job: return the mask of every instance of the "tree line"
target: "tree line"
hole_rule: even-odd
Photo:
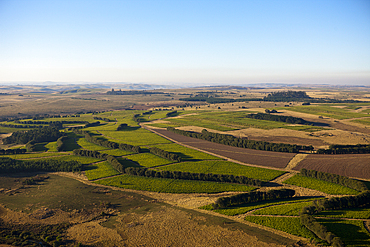
[[[316,220],[312,215],[306,214],[301,214],[300,217],[300,223],[312,232],[318,237],[323,240],[327,242],[332,246],[339,247],[345,246],[341,239],[332,233],[328,231],[326,227],[318,222]]]
[[[146,95],[157,94],[166,94],[163,92],[157,92],[142,90],[144,91],[131,90],[123,91],[120,89],[119,91],[115,91],[113,88],[112,90],[107,92],[106,94],[109,95],[135,95],[142,94]]]
[[[316,200],[310,205],[302,208],[300,218],[301,224],[305,226],[317,236],[321,239],[326,241],[333,246],[344,246],[344,245],[340,238],[336,236],[332,233],[328,231],[326,227],[317,222],[313,215],[318,213],[324,210],[334,210],[355,208],[366,207],[370,204],[370,191],[366,190],[355,196],[335,197]]]
[[[85,121],[53,121],[35,121],[29,120],[25,121],[15,120],[14,123],[27,124],[45,125],[56,124],[76,124],[74,123],[81,124],[85,124],[89,122]]]
[[[116,120],[113,120],[108,118],[94,117],[92,118],[95,120],[101,120],[107,122],[116,122]]]
[[[18,154],[22,154],[26,153],[27,150],[25,149],[0,149],[0,155],[7,155]]]
[[[214,209],[223,208],[249,203],[253,203],[256,202],[273,200],[280,199],[290,198],[294,196],[295,195],[295,191],[290,189],[280,189],[280,190],[258,191],[251,191],[253,192],[239,194],[227,197],[222,197],[218,198],[214,204],[212,205]]]
[[[253,114],[249,114],[245,117],[249,118],[261,120],[275,121],[279,122],[283,122],[292,124],[296,124],[311,125],[314,123],[310,122],[309,122],[301,118],[294,117],[290,116],[285,116],[268,114],[264,113],[251,113]]]
[[[74,151],[73,149],[73,154],[77,156],[82,156],[89,157],[106,160],[111,164],[114,169],[121,173],[123,173],[125,172],[125,168],[114,156],[103,153],[101,153],[97,151],[86,150],[80,149],[75,149]]]
[[[81,134],[85,136],[85,139],[89,142],[96,144],[100,146],[106,147],[114,149],[118,149],[135,152],[136,153],[141,153],[142,151],[140,147],[141,146],[135,146],[128,144],[120,143],[120,144],[106,140],[101,139],[96,137],[92,135],[86,131],[83,131],[79,129],[74,128],[73,131],[73,132],[77,134]]]
[[[25,144],[31,141],[33,141],[37,143],[42,142],[50,142],[55,141],[60,137],[63,135],[58,129],[59,128],[52,127],[48,126],[50,127],[43,127],[39,129],[30,130],[26,131],[19,131],[13,132],[11,136],[8,137],[3,139],[3,144],[7,145],[8,144],[14,143],[19,144]]]
[[[125,173],[136,176],[154,177],[159,178],[167,178],[174,179],[191,180],[210,181],[214,182],[233,183],[243,184],[247,185],[260,187],[263,183],[261,180],[249,178],[244,176],[239,176],[219,174],[215,174],[207,173],[209,174],[199,173],[195,173],[176,171],[158,171],[142,167],[129,167],[125,169]]]
[[[64,161],[51,159],[39,160],[29,160],[25,161],[12,159],[10,158],[4,157],[0,159],[0,173],[4,173],[27,172],[43,171],[64,172],[72,172],[81,171],[82,166],[80,162],[74,161]]]
[[[181,162],[181,157],[176,154],[168,152],[164,150],[160,149],[156,147],[151,147],[150,149],[149,147],[150,153],[152,153],[163,158],[168,159],[172,161],[179,162]]]
[[[370,153],[370,145],[368,144],[359,144],[355,145],[332,145],[327,149],[318,149],[316,153],[319,154],[361,154]]]
[[[295,145],[280,143],[273,143],[261,141],[248,140],[246,139],[236,137],[231,135],[215,133],[210,132],[204,129],[201,133],[194,132],[181,130],[176,129],[172,127],[168,127],[167,130],[182,135],[195,138],[209,141],[222,144],[236,147],[252,149],[269,151],[280,152],[297,153],[301,150],[314,150],[312,145],[309,146]]]
[[[364,191],[368,190],[368,189],[365,183],[361,181],[353,179],[343,176],[335,174],[318,171],[314,170],[310,170],[302,168],[300,172],[301,176],[309,177],[329,182],[341,185],[358,191]]]

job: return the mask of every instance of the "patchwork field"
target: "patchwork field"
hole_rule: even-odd
[[[299,216],[303,208],[318,200],[335,197],[356,196],[359,192],[344,186],[300,176],[299,171],[303,168],[332,173],[370,181],[370,154],[320,155],[308,152],[292,153],[272,152],[228,146],[175,134],[164,129],[170,126],[184,130],[200,132],[204,128],[211,132],[229,134],[250,140],[314,146],[314,151],[332,144],[370,144],[369,114],[370,103],[314,103],[302,105],[303,101],[270,102],[261,100],[272,92],[280,92],[277,88],[249,88],[207,87],[192,89],[161,89],[152,94],[120,95],[107,95],[105,89],[58,93],[21,93],[27,96],[9,95],[1,103],[2,115],[0,130],[2,140],[14,132],[31,130],[21,121],[28,121],[31,126],[41,121],[69,121],[70,123],[57,124],[56,135],[64,134],[68,138],[54,139],[33,144],[25,131],[14,143],[0,146],[4,155],[0,155],[0,230],[0,244],[27,246],[40,242],[42,246],[278,246],[298,246],[328,245],[300,223]],[[346,246],[370,246],[369,203],[360,207],[321,211],[314,215],[317,221],[342,239]],[[39,160],[78,161],[78,172],[65,172],[47,173],[42,167],[31,173],[5,174],[4,164],[14,166],[33,163],[24,161]],[[295,196],[287,199],[277,199],[222,207],[217,204],[221,197],[240,198],[250,192],[267,193],[273,189],[295,190]],[[344,89],[305,89],[308,95],[324,102],[321,98],[369,100],[370,88],[368,93],[348,88]],[[315,122],[315,126],[246,118],[247,114],[256,112],[303,118],[307,121]],[[142,151],[129,147],[130,151],[109,148],[110,142],[88,142],[83,135],[76,135],[70,127],[81,128],[100,140],[140,146]],[[148,152],[151,146],[164,150],[159,155],[177,154],[182,161],[171,161]],[[248,178],[234,178],[235,175],[265,181],[256,187],[248,186]],[[14,149],[27,147],[38,151],[14,154]],[[86,156],[71,155],[73,149],[85,149],[78,154]],[[200,95],[207,101],[191,101]],[[64,152],[57,152],[62,145]],[[214,174],[205,176],[197,173]],[[125,127],[117,131],[121,124]]]

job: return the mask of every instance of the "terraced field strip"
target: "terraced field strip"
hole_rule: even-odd
[[[309,169],[336,174],[349,177],[363,179],[370,181],[370,154],[354,154],[332,155],[310,154],[296,166],[293,169],[298,171],[302,169],[302,168]]]
[[[184,145],[209,153],[211,153],[237,161],[243,162],[245,164],[250,164],[265,167],[279,168],[282,169],[286,167],[289,162],[296,154],[294,153],[285,153],[273,152],[257,150],[247,149],[229,146],[211,142],[194,138],[183,136],[166,130],[158,129],[152,130],[152,131]]]

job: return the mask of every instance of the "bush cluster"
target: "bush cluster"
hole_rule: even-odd
[[[261,141],[257,141],[240,138],[230,135],[209,132],[205,129],[200,133],[188,131],[179,130],[172,127],[168,127],[167,130],[172,131],[172,132],[186,136],[218,143],[231,146],[252,149],[270,151],[296,153],[300,150],[311,150],[314,148],[311,146],[292,145],[281,143],[272,143]]]
[[[79,162],[75,161],[65,161],[49,159],[41,160],[30,160],[26,161],[16,160],[9,158],[3,157],[5,158],[0,158],[0,173],[28,172],[43,171],[54,171],[71,172],[80,171],[82,166]]]
[[[245,117],[249,118],[261,120],[275,121],[279,122],[283,122],[291,124],[296,124],[311,125],[312,123],[300,118],[289,116],[274,115],[265,113],[251,113],[253,114],[249,114]],[[267,111],[271,112],[270,110]]]
[[[176,110],[174,111],[168,112],[166,115],[166,117],[172,117],[177,115],[177,111]]]
[[[32,152],[36,151],[36,143],[33,141],[31,141],[26,144],[26,148],[27,152]]]
[[[12,135],[8,137],[3,139],[3,144],[7,145],[8,144],[14,143],[21,144],[25,144],[31,141],[33,141],[37,143],[42,142],[50,142],[55,141],[60,137],[63,135],[59,132],[58,128],[52,127],[41,127],[43,128],[26,131],[19,131],[13,132],[13,134]]]
[[[163,158],[168,159],[172,161],[179,162],[181,162],[181,157],[180,157],[176,154],[168,152],[164,150],[160,149],[156,147],[151,147],[150,149],[149,147],[150,153],[152,153]]]
[[[341,176],[340,175],[323,172],[318,171],[314,170],[309,170],[302,168],[300,172],[302,176],[309,177],[325,181],[330,182],[344,186],[358,191],[364,191],[368,190],[368,189],[365,183],[357,180],[351,179],[347,177]]]
[[[239,194],[228,197],[219,197],[213,205],[214,208],[222,208],[239,205],[242,204],[264,201],[272,200],[289,198],[294,196],[295,195],[295,191],[290,189],[282,189],[278,190],[272,190],[264,192],[260,191],[251,191],[253,192]]]
[[[65,142],[68,138],[67,136],[63,136],[59,138],[58,137],[57,144],[57,148],[56,148],[58,152],[65,151],[66,146]]]
[[[128,127],[129,126],[125,123],[121,124],[117,127],[117,129],[115,130],[120,131]]]
[[[166,178],[176,179],[189,180],[214,181],[213,182],[235,183],[244,184],[252,186],[262,186],[262,181],[255,179],[250,178],[243,176],[226,175],[220,174],[214,174],[194,173],[175,171],[158,171],[146,168],[140,167],[129,167],[125,169],[125,173],[132,175],[149,177]]]

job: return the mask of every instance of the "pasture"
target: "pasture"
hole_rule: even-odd
[[[127,156],[127,158],[138,163],[140,166],[147,167],[155,167],[164,165],[169,164],[174,162],[155,155],[150,153],[139,153],[141,154],[136,154]]]
[[[121,174],[113,168],[110,164],[109,162],[105,161],[104,162],[96,163],[85,168],[85,173],[86,177],[90,180],[94,180],[102,178],[116,175]]]

